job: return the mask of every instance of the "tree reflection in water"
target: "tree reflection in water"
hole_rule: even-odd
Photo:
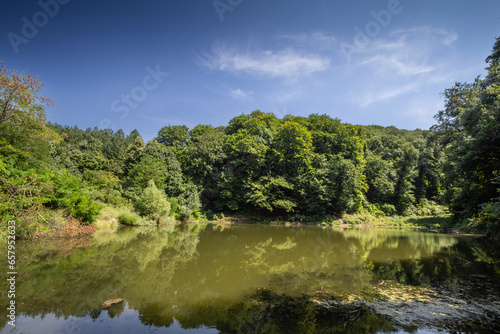
[[[380,229],[343,231],[306,227],[295,228],[257,225],[229,226],[205,224],[190,224],[145,228],[121,228],[81,240],[81,248],[60,247],[56,244],[21,244],[18,262],[18,278],[17,311],[26,319],[34,317],[33,321],[50,314],[63,319],[73,316],[83,319],[103,319],[125,321],[134,313],[143,325],[167,328],[178,321],[183,328],[213,327],[222,332],[270,333],[287,331],[304,332],[372,332],[393,330],[399,321],[376,309],[376,300],[391,302],[390,294],[405,294],[412,285],[411,293],[429,296],[433,293],[462,300],[497,302],[499,295],[498,253],[493,252],[478,239],[414,231]],[[103,311],[100,306],[103,300],[122,297],[126,302]],[[445,328],[450,324],[441,319],[424,324]],[[498,315],[485,312],[492,324],[498,323]],[[407,331],[417,324],[405,323]]]

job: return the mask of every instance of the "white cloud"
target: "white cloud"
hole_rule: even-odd
[[[370,91],[366,93],[359,95],[354,95],[353,99],[356,104],[361,107],[364,108],[372,104],[377,102],[381,102],[393,99],[397,97],[410,92],[417,92],[419,87],[418,83],[413,83],[404,86],[388,88],[383,89],[379,89],[375,91]]]
[[[299,46],[303,46],[310,47],[314,49],[324,50],[328,50],[332,49],[337,44],[338,40],[335,36],[326,33],[321,31],[315,31],[310,33],[290,34],[282,34],[277,36],[278,39],[286,39],[290,40],[294,42]]]
[[[420,27],[416,27],[411,29],[404,29],[395,31],[390,35],[397,36],[401,36],[405,38],[412,36],[423,38],[423,37],[427,39],[427,44],[442,44],[446,46],[449,46],[458,39],[458,35],[454,31],[450,31],[443,29],[433,28],[430,26],[424,26]]]
[[[231,89],[230,94],[233,99],[246,100],[249,96],[253,94],[253,92],[252,91],[246,92],[240,89],[235,89],[237,90],[232,90]]]
[[[447,83],[455,76],[458,70],[451,67],[450,58],[453,53],[452,44],[459,38],[455,32],[433,28],[427,26],[410,29],[394,31],[385,38],[374,39],[365,48],[359,49],[354,61],[347,67],[349,71],[355,71],[356,75],[363,75],[365,85],[360,84],[360,88],[351,94],[351,100],[359,106],[365,108],[377,102],[387,102],[409,93],[417,93],[431,86]]]
[[[366,65],[371,66],[373,71],[378,74],[384,73],[388,73],[399,76],[411,76],[436,71],[436,66],[429,65],[425,63],[414,62],[410,59],[401,53],[393,53],[395,54],[379,55],[374,55],[363,60],[359,65]]]
[[[260,77],[295,79],[304,76],[308,76],[316,72],[324,71],[329,67],[330,59],[318,55],[299,52],[291,48],[275,52],[270,50],[254,52],[247,51],[243,52],[237,50],[223,45],[215,45],[210,53],[198,58],[197,62],[199,65],[212,71],[223,71],[235,74],[247,74]]]
[[[374,40],[366,47],[357,50],[358,60],[352,64],[357,67],[364,66],[377,74],[385,74],[391,76],[413,76],[435,72],[443,65],[442,61],[438,61],[439,57],[438,52],[443,47],[449,48],[458,37],[455,32],[431,28],[426,26],[410,29],[396,31],[390,34],[390,39],[378,39]]]

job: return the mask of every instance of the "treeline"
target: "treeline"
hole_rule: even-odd
[[[182,214],[187,219],[202,208],[204,212],[243,211],[277,215],[312,216],[338,215],[366,210],[378,214],[431,214],[443,191],[442,172],[443,151],[435,142],[428,140],[430,131],[410,131],[374,126],[354,126],[328,116],[312,114],[308,117],[286,116],[282,118],[256,110],[249,114],[235,117],[224,127],[215,128],[209,125],[199,125],[189,130],[186,126],[171,125],[161,128],[156,138],[145,145],[136,130],[126,137],[122,131],[88,129],[84,131],[73,127],[51,126],[66,139],[52,148],[51,155],[58,165],[83,179],[92,189],[90,193],[95,199],[117,205],[126,201],[137,202],[150,180],[171,200],[189,209]]]
[[[32,100],[26,103],[24,94],[17,98],[29,107],[21,108],[20,102],[10,103],[15,85],[9,83],[15,76],[2,75],[2,102],[13,117],[0,120],[2,145],[0,165],[2,196],[11,206],[1,206],[3,217],[38,213],[45,207],[63,208],[70,215],[89,222],[94,220],[98,213],[97,203],[108,203],[117,206],[132,206],[133,210],[122,221],[133,223],[142,217],[157,222],[173,219],[181,220],[210,218],[221,212],[243,212],[281,217],[298,221],[313,217],[338,216],[347,213],[368,212],[374,215],[434,215],[443,213],[443,205],[447,205],[456,218],[474,218],[492,231],[498,231],[500,214],[499,184],[500,156],[500,67],[500,40],[496,41],[492,54],[487,59],[487,76],[472,83],[459,83],[445,91],[445,108],[436,115],[437,124],[429,130],[401,130],[391,127],[350,125],[327,115],[312,114],[307,117],[288,115],[280,119],[274,115],[257,110],[235,117],[225,126],[199,125],[191,129],[182,125],[168,125],[161,128],[155,140],[145,143],[136,130],[127,135],[120,131],[89,129],[85,130],[44,122],[43,101]],[[36,203],[23,200],[27,187],[20,182],[28,174],[40,182]],[[20,128],[23,124],[32,130],[28,134]],[[37,97],[35,90],[28,96]]]

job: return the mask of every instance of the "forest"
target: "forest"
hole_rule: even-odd
[[[361,213],[376,217],[407,216],[448,216],[455,226],[469,225],[493,237],[500,233],[500,37],[486,59],[487,75],[470,82],[459,82],[444,91],[444,109],[435,114],[436,124],[428,130],[404,130],[393,127],[351,125],[331,116],[335,110],[307,116],[286,115],[282,118],[257,110],[234,117],[224,126],[198,125],[190,129],[184,125],[166,125],[159,129],[157,136],[146,144],[137,130],[126,135],[122,130],[72,127],[49,123],[45,111],[54,101],[40,95],[42,84],[33,76],[7,69],[2,63],[0,73],[0,223],[6,231],[8,221],[16,221],[16,235],[25,238],[49,235],[56,225],[73,224],[92,225],[105,207],[120,208],[118,222],[128,225],[152,224],[196,220],[216,220],[228,215],[247,215],[294,222],[318,222]]]

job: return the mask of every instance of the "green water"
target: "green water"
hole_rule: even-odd
[[[166,226],[155,228],[121,228],[101,231],[88,238],[35,243],[17,243],[16,312],[16,327],[7,324],[6,312],[0,315],[4,333],[219,333],[297,333],[302,332],[351,333],[453,331],[490,332],[500,324],[500,263],[497,248],[477,238],[407,230],[369,229],[336,230],[313,227],[285,227],[254,225],[233,225],[192,224]],[[111,298],[123,298],[125,302],[103,310],[100,304]],[[423,300],[404,299],[410,289],[413,296],[427,296]],[[3,293],[1,301],[2,309],[6,310],[7,296]],[[3,281],[2,291],[9,290]]]

